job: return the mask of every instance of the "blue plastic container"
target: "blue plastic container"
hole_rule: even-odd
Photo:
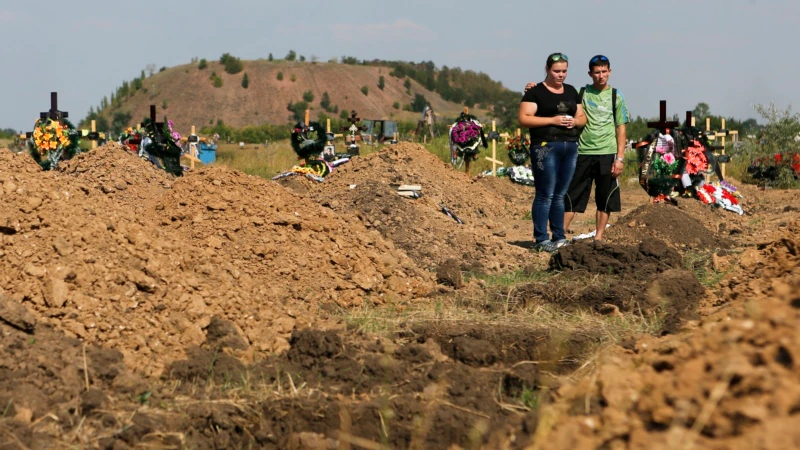
[[[210,164],[215,162],[216,158],[217,143],[210,144],[205,142],[200,142],[198,146],[198,157],[203,164]]]

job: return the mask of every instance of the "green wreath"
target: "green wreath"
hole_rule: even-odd
[[[60,161],[70,159],[80,152],[79,141],[80,135],[71,122],[67,119],[55,120],[48,118],[40,119],[36,121],[31,139],[28,140],[28,150],[35,161],[45,170],[56,169]]]
[[[296,124],[291,135],[291,146],[300,159],[304,159],[319,156],[324,149],[327,142],[327,136],[321,124],[317,122],[310,122],[308,125],[301,123]]]

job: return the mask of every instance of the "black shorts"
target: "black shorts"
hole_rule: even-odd
[[[565,212],[571,212],[584,213],[587,207],[593,181],[595,185],[595,198],[597,210],[607,212],[621,212],[621,204],[619,182],[617,178],[612,176],[611,170],[616,154],[596,155],[583,155],[579,153],[574,174],[564,200],[565,206]]]

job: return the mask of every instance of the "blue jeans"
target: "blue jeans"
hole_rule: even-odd
[[[544,146],[535,144],[531,146],[530,153],[533,170],[535,189],[535,195],[532,207],[532,215],[534,227],[534,238],[538,243],[549,239],[547,225],[549,220],[552,241],[565,239],[564,220],[564,198],[566,194],[576,167],[577,155],[577,142],[546,142]]]

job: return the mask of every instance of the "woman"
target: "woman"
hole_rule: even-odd
[[[586,123],[586,119],[578,92],[573,86],[564,83],[568,68],[568,57],[562,53],[553,53],[546,59],[546,76],[545,80],[526,92],[521,101],[519,115],[519,126],[529,128],[531,145],[530,153],[534,177],[535,195],[532,207],[532,215],[534,227],[535,250],[552,252],[567,243],[564,228],[564,198],[574,172],[577,158],[577,143],[581,129]],[[548,234],[547,225],[549,220],[552,237]]]

